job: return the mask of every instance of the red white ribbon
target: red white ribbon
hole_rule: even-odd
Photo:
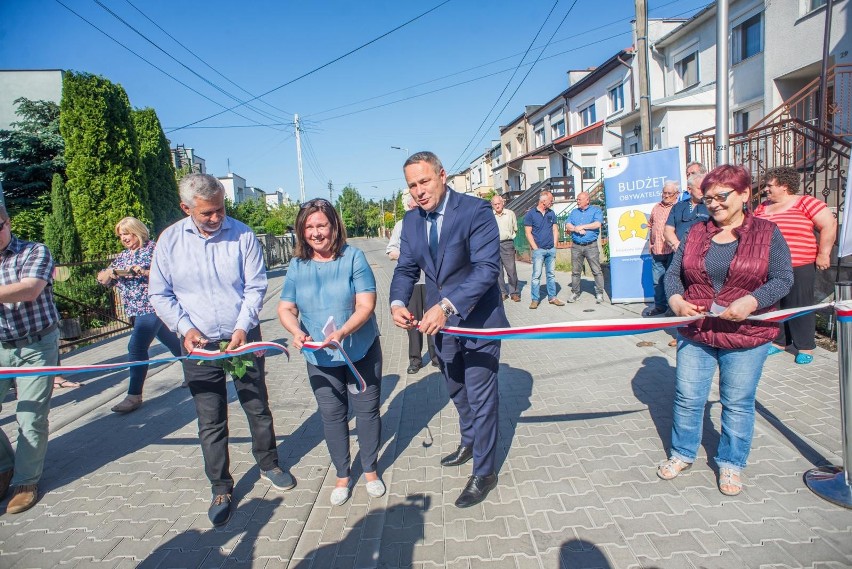
[[[347,387],[350,392],[354,394],[362,393],[366,390],[367,386],[366,382],[341,345],[335,340],[322,342],[310,341],[303,343],[303,350],[312,352],[329,347],[333,347],[339,351],[356,380],[356,384],[347,383]]]
[[[196,349],[186,356],[160,358],[142,361],[121,362],[109,364],[95,364],[76,366],[46,366],[24,367],[0,367],[0,379],[8,379],[19,377],[49,375],[70,375],[89,372],[102,371],[110,371],[145,365],[157,365],[186,359],[193,360],[211,361],[233,357],[255,352],[269,351],[276,352],[283,352],[289,360],[289,353],[285,346],[274,342],[252,342],[231,350],[223,351]]]

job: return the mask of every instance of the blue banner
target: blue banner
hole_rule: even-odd
[[[611,278],[611,298],[613,302],[641,302],[652,301],[654,296],[649,247],[649,222],[651,210],[655,204],[660,202],[663,185],[669,180],[681,181],[681,169],[678,148],[669,148],[613,158],[604,163],[603,172],[607,211]]]

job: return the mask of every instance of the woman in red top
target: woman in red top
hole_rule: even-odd
[[[816,269],[825,270],[830,266],[830,254],[836,237],[837,221],[824,202],[808,195],[797,195],[799,188],[799,174],[795,169],[788,167],[779,167],[767,170],[764,179],[764,186],[767,199],[755,211],[755,215],[773,222],[778,226],[790,249],[794,274],[794,283],[790,292],[779,302],[782,309],[813,305]],[[797,351],[795,363],[808,365],[813,359],[812,353],[815,348],[815,315],[810,313],[788,321],[781,326],[778,335],[768,355],[783,352],[789,344]],[[815,229],[819,234],[818,242],[814,235]]]

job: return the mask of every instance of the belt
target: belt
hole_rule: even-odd
[[[596,240],[592,240],[594,241],[584,242],[580,242],[574,241],[575,244],[583,246],[594,244],[596,243]]]
[[[45,337],[57,329],[58,323],[54,322],[54,323],[36,333],[14,340],[4,341],[0,342],[5,349],[19,349],[40,341]]]

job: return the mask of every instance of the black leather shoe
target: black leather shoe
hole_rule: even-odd
[[[459,445],[456,451],[442,458],[440,462],[442,466],[448,467],[461,465],[469,461],[473,456],[473,449],[469,446]]]
[[[409,365],[407,369],[407,373],[410,374],[414,374],[418,372],[420,370],[421,366],[421,362],[419,361],[411,360]]]
[[[461,508],[466,508],[477,504],[485,500],[489,492],[496,487],[498,480],[496,473],[485,476],[478,476],[474,475],[470,477],[463,491],[455,502],[456,507]]]
[[[227,523],[231,515],[231,494],[223,494],[221,495],[215,495],[208,510],[208,516],[211,522],[215,526],[219,526]]]

